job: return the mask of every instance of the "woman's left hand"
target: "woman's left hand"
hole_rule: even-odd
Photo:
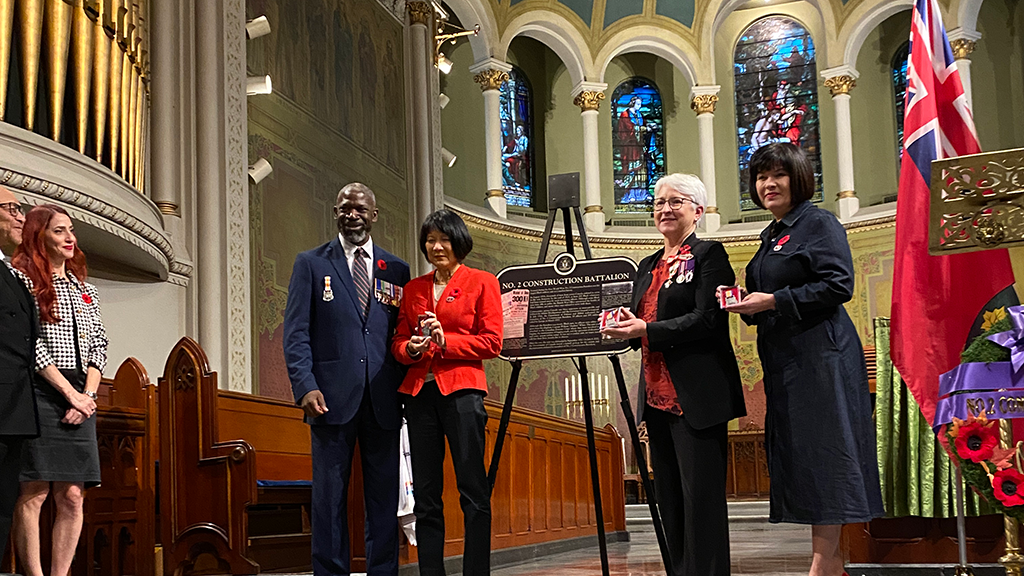
[[[66,413],[64,417],[61,421],[66,424],[75,425],[79,425],[85,422],[87,418],[83,413],[74,408],[69,408]]]
[[[601,334],[611,338],[627,340],[643,337],[647,335],[647,323],[643,320],[637,317],[626,308],[622,308],[620,313],[621,315],[618,323],[618,327],[609,327],[601,330]]]
[[[439,346],[444,348],[446,343],[444,332],[441,324],[437,318],[435,312],[428,311],[424,314],[428,317],[423,320],[421,325],[425,328],[429,328],[431,340]]]
[[[755,292],[746,295],[741,302],[723,308],[730,312],[747,315],[753,315],[762,312],[775,309],[775,298],[773,294]]]

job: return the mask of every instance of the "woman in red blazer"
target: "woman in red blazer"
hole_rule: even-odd
[[[483,404],[487,383],[482,360],[496,357],[502,348],[503,317],[499,285],[494,275],[461,264],[472,248],[472,239],[462,219],[450,210],[440,210],[429,215],[421,227],[419,246],[435,271],[412,280],[405,286],[392,348],[393,356],[410,367],[398,392],[404,393],[411,452],[420,575],[427,576],[444,575],[443,552],[445,531],[442,496],[445,437],[451,451],[465,524],[463,575],[472,576],[489,575],[491,523],[490,490],[484,465],[486,412]]]

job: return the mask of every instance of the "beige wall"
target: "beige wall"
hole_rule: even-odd
[[[971,57],[971,70],[975,119],[983,151],[989,151],[1010,148],[1024,147],[1024,2],[1017,0],[987,0],[982,5],[978,21],[978,31],[983,35]]]

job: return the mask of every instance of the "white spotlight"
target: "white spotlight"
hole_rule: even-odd
[[[441,93],[438,98],[439,104],[441,109],[443,109],[447,106],[450,101],[450,99],[446,94],[442,93]]]
[[[437,60],[437,66],[440,71],[445,74],[449,74],[451,71],[453,66],[453,62],[444,55],[440,54]]]
[[[249,40],[265,36],[271,32],[269,21],[265,15],[248,21],[245,27],[247,36]]]
[[[451,167],[456,163],[457,157],[451,152],[445,148],[442,147],[441,152],[443,162],[445,163],[447,167]]]
[[[247,95],[252,96],[252,95],[271,94],[272,92],[272,83],[270,75],[264,76],[251,76],[247,78]]]
[[[271,164],[264,158],[259,158],[248,170],[248,175],[252,184],[258,184],[272,173],[273,169]]]

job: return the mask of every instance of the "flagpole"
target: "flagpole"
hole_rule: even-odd
[[[956,485],[955,489],[957,505],[957,514],[956,518],[958,553],[958,564],[955,570],[956,576],[974,576],[967,562],[966,545],[965,516],[965,511],[963,481],[962,470],[960,466],[956,466],[956,470],[955,479]]]

